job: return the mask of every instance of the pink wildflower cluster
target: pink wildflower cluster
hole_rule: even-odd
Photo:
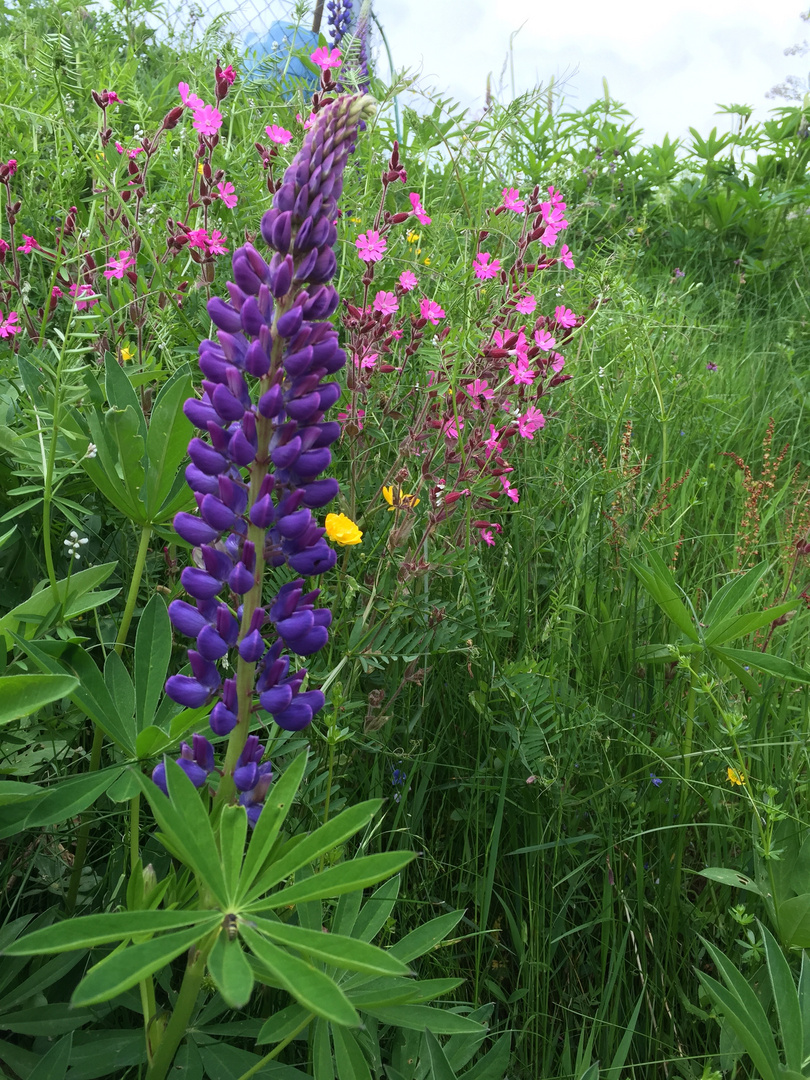
[[[0,338],[9,338],[16,334],[21,333],[23,328],[19,323],[19,314],[15,311],[9,311],[4,319],[2,310],[0,310]]]

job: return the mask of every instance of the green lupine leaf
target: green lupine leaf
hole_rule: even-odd
[[[652,569],[646,567],[635,559],[630,562],[631,567],[650,595],[669,618],[693,642],[698,643],[699,639],[692,617],[680,598],[682,594],[668,568],[656,551],[647,545],[647,553]]]
[[[707,646],[720,645],[747,635],[783,616],[796,608],[798,601],[793,600],[762,611],[746,614],[730,616],[707,630],[704,637]]]
[[[78,679],[72,676],[63,674],[25,674],[23,675],[0,676],[0,724],[5,724],[31,714],[48,704],[70,695],[78,685]]]
[[[81,981],[72,995],[71,1002],[75,1007],[94,1005],[113,998],[165,966],[212,930],[221,920],[219,913],[214,913],[207,921],[177,932],[162,935],[149,941],[117,950],[93,967]]]
[[[764,561],[743,574],[734,576],[721,588],[717,591],[708,605],[703,615],[703,622],[711,629],[737,611],[752,597],[760,580],[769,567],[768,562]]]
[[[388,952],[352,937],[312,930],[299,926],[256,916],[251,920],[257,930],[271,940],[294,949],[330,965],[377,975],[406,976],[411,973],[407,966]]]
[[[313,862],[322,855],[341,845],[367,824],[382,805],[382,800],[376,799],[364,802],[348,808],[282,853],[260,877],[252,892],[266,892],[275,885],[289,877],[297,870]]]
[[[424,1037],[430,1066],[430,1073],[432,1080],[457,1080],[456,1075],[449,1063],[440,1044],[432,1032],[426,1028]]]
[[[239,893],[240,877],[248,825],[247,812],[244,806],[237,804],[223,807],[220,819],[220,846],[226,889],[230,904],[235,904]]]
[[[139,621],[136,635],[134,659],[134,680],[136,705],[137,731],[153,723],[158,702],[162,693],[171,656],[172,635],[170,622],[165,602],[160,594],[154,594],[148,602]]]
[[[481,1034],[482,1025],[459,1014],[422,1005],[402,1005],[388,1008],[379,1008],[365,1007],[364,1011],[383,1023],[412,1030],[422,1031],[426,1028],[436,1034]]]
[[[389,951],[403,962],[408,962],[428,952],[447,937],[453,930],[464,915],[463,909],[447,913],[417,927],[393,945]]]
[[[776,678],[803,683],[810,683],[810,673],[789,661],[774,655],[757,651],[723,647],[722,654],[729,657],[743,667],[747,666],[752,667]]]
[[[4,955],[37,955],[43,953],[59,953],[79,949],[87,949],[103,944],[126,940],[135,935],[143,933],[156,933],[209,923],[213,917],[211,911],[187,911],[146,910],[142,911],[124,911],[71,918],[28,934],[5,946]]]
[[[146,438],[147,473],[144,489],[142,493],[147,515],[151,521],[167,519],[160,511],[174,484],[179,469],[187,455],[187,446],[193,432],[191,424],[183,412],[182,403],[191,395],[191,380],[187,374],[178,374],[169,379],[158,395],[151,413],[149,429]]]
[[[413,853],[392,852],[360,857],[327,869],[306,879],[298,881],[274,894],[255,901],[245,908],[250,912],[259,912],[312,900],[339,896],[354,889],[368,887],[401,870],[415,857]]]
[[[279,779],[275,780],[265,800],[264,806],[251,836],[242,870],[239,899],[252,898],[259,894],[252,886],[273,846],[302,781],[307,761],[307,754],[302,754],[289,764]]]
[[[253,972],[238,940],[229,940],[227,933],[222,932],[217,939],[208,958],[208,971],[226,1003],[232,1008],[243,1008],[250,999],[254,983]]]
[[[772,986],[774,1001],[779,1021],[779,1026],[786,1067],[801,1073],[803,1062],[803,1036],[802,1017],[798,993],[789,965],[773,936],[761,923],[760,930],[764,941],[768,974]]]
[[[239,932],[262,967],[267,969],[276,983],[288,992],[307,1010],[335,1024],[347,1026],[359,1026],[359,1017],[348,999],[334,982],[321,971],[293,954],[281,949],[243,923]]]
[[[352,1032],[343,1027],[333,1026],[332,1033],[335,1052],[335,1063],[339,1080],[372,1080],[371,1073],[365,1058]]]

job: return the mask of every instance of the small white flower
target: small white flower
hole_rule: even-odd
[[[68,549],[67,554],[79,560],[81,556],[81,547],[88,544],[88,538],[84,537],[80,538],[78,532],[73,528],[69,534],[69,538],[63,541],[64,546]]]
[[[90,442],[86,451],[85,457],[90,458],[95,458],[97,455],[97,448],[96,444]]]

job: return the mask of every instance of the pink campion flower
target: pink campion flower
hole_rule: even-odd
[[[5,256],[10,249],[10,245],[6,241],[0,237],[0,261],[4,260]]]
[[[501,266],[499,260],[495,259],[490,263],[490,253],[479,253],[474,260],[473,269],[475,277],[481,280],[491,279],[497,276]]]
[[[421,317],[426,319],[434,326],[438,325],[439,320],[446,317],[445,311],[435,302],[426,298],[422,298],[420,305],[420,313]]]
[[[315,121],[316,117],[312,111],[306,121],[303,119],[300,113],[296,113],[296,120],[303,125],[304,130],[308,130],[312,125]]]
[[[285,145],[289,143],[293,137],[291,132],[275,124],[266,126],[265,131],[272,142],[281,145]]]
[[[555,190],[554,186],[550,184],[548,191],[551,203],[555,205],[562,204],[564,207],[563,197],[559,191]]]
[[[203,228],[189,231],[187,234],[189,247],[196,247],[206,251],[208,236],[207,231]]]
[[[546,329],[542,329],[534,332],[534,340],[539,348],[545,350],[550,350],[555,346],[556,342],[555,338]]]
[[[341,63],[341,50],[338,48],[333,48],[330,53],[329,46],[325,45],[316,49],[310,56],[311,61],[318,66],[324,71],[328,69],[340,67]]]
[[[490,546],[495,546],[495,541],[492,530],[487,528],[483,528],[479,530],[480,532],[481,540]]]
[[[34,238],[22,233],[23,244],[17,247],[17,250],[27,254],[34,250],[41,250],[40,246]]]
[[[409,197],[413,210],[413,214],[418,218],[419,222],[423,225],[431,224],[431,218],[426,213],[421,203],[419,195],[417,193],[411,192]]]
[[[356,415],[353,417],[349,414],[345,412],[339,412],[337,415],[338,420],[345,422],[352,420],[357,427],[359,433],[363,428],[363,424],[362,420],[365,415],[365,410],[362,409],[358,409]]]
[[[392,328],[390,332],[392,337],[396,340],[400,340],[403,335],[403,329],[394,327],[396,328]]]
[[[519,213],[525,212],[525,202],[519,198],[519,189],[511,188],[504,188],[502,192],[503,204],[505,208],[514,212]]]
[[[494,425],[490,424],[490,438],[485,441],[484,445],[486,449],[487,457],[490,457],[493,452],[497,452],[500,448],[499,440],[501,434]]]
[[[454,417],[445,422],[442,428],[442,432],[449,438],[458,439],[460,434],[464,427],[464,420],[460,418],[456,421]]]
[[[390,315],[397,311],[399,306],[396,296],[392,292],[380,291],[375,296],[372,307],[376,311],[384,315]]]
[[[126,151],[129,159],[133,159],[146,151],[141,147],[137,148],[129,149]]]
[[[6,165],[8,172],[8,177],[13,177],[17,170],[18,166],[17,159],[9,159]]]
[[[418,280],[415,275],[410,271],[406,270],[401,273],[399,279],[399,284],[403,291],[408,292],[414,289],[418,284]]]
[[[111,103],[124,104],[118,96],[116,92],[112,91],[107,91],[108,98],[108,102]]]
[[[546,247],[553,247],[557,241],[559,233],[559,229],[551,225],[546,225],[545,230],[539,238],[539,243]]]
[[[519,385],[523,384],[528,385],[532,383],[537,373],[522,359],[518,359],[518,363],[509,363],[509,371],[515,384]]]
[[[533,439],[534,432],[544,427],[546,421],[542,412],[531,405],[525,413],[517,419],[519,435],[524,438],[531,440]]]
[[[515,305],[515,310],[523,314],[528,315],[533,313],[536,307],[537,302],[535,296],[527,296],[518,300]]]
[[[379,232],[375,230],[368,230],[368,232],[360,235],[356,240],[355,243],[360,259],[366,262],[376,262],[381,260],[386,249],[387,245],[385,238],[380,236]]]
[[[488,380],[481,380],[476,378],[472,383],[466,384],[463,388],[472,399],[472,406],[474,410],[478,410],[482,407],[479,399],[490,400],[494,397],[494,391],[488,387]]]
[[[208,105],[194,111],[192,126],[203,136],[210,136],[215,134],[222,125],[223,121],[222,115],[214,106]]]
[[[118,141],[116,140],[114,145],[116,149],[119,154],[123,154],[125,149],[122,144]]]
[[[558,325],[566,328],[570,328],[576,326],[576,317],[573,311],[562,305],[558,305],[555,309],[554,317]]]
[[[517,504],[519,501],[519,494],[516,488],[511,488],[507,476],[500,476],[499,479],[507,496]]]
[[[564,212],[566,207],[566,203],[553,204],[549,202],[545,202],[540,204],[542,216],[545,222],[553,228],[558,229],[563,229],[567,228],[569,223],[564,216]]]
[[[232,182],[226,182],[217,183],[217,189],[221,200],[227,208],[231,209],[237,205],[238,201],[238,197],[235,193],[235,188]]]
[[[70,294],[74,299],[75,305],[78,310],[83,310],[95,306],[98,302],[98,298],[93,295],[93,287],[89,284],[72,284],[69,290]]]
[[[15,334],[22,332],[22,326],[18,325],[19,317],[18,313],[10,310],[5,320],[1,309],[0,312],[0,338],[8,338]]]
[[[126,250],[121,250],[118,254],[118,258],[110,258],[107,269],[104,270],[104,277],[108,279],[122,279],[125,272],[129,270],[136,262],[135,256],[130,252]]]
[[[358,354],[354,354],[353,359],[354,366],[359,369],[372,369],[376,366],[376,362],[378,358],[378,353],[370,353],[361,358]]]
[[[221,77],[228,85],[232,85],[236,78],[236,74],[231,64],[221,71]]]
[[[199,96],[190,92],[189,84],[181,81],[178,85],[178,91],[183,105],[193,110],[204,108],[204,102]]]
[[[569,269],[575,269],[572,253],[567,244],[563,244],[559,254],[559,260]]]
[[[565,364],[565,359],[561,353],[553,352],[550,357],[552,370],[556,373],[559,373],[563,368]]]
[[[226,254],[230,251],[224,245],[228,238],[218,230],[213,230],[210,235],[207,242],[207,249],[209,254],[216,255]]]
[[[51,293],[51,299],[56,300],[64,295],[63,291],[57,286],[53,286]]]
[[[528,363],[528,350],[529,344],[522,327],[518,332],[518,336],[511,354],[516,356],[520,363]]]

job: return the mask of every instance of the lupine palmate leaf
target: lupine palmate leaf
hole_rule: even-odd
[[[249,912],[259,912],[312,900],[339,896],[346,892],[372,885],[404,868],[415,857],[413,853],[392,852],[361,857],[327,869],[306,879],[298,881],[274,894],[260,899],[248,905],[245,910]]]
[[[783,616],[796,608],[798,601],[790,601],[762,611],[730,616],[707,630],[704,637],[707,646],[722,644],[747,635]]]
[[[425,1029],[425,1043],[430,1065],[430,1074],[433,1080],[458,1080],[446,1057],[440,1044],[430,1029]]]
[[[240,874],[245,846],[248,822],[246,810],[241,804],[223,807],[220,819],[220,849],[229,905],[235,905],[239,891]]]
[[[294,949],[325,963],[346,969],[378,975],[406,976],[411,973],[407,966],[387,952],[375,946],[348,936],[311,930],[296,925],[254,916],[251,921],[260,933],[271,940]]]
[[[5,955],[36,955],[44,953],[57,953],[94,947],[103,944],[125,940],[140,933],[156,933],[209,922],[213,916],[210,911],[151,911],[125,911],[72,918],[30,933],[7,945],[3,951]]]
[[[765,947],[766,961],[779,1022],[779,1026],[786,1067],[800,1073],[803,1065],[803,1042],[802,1019],[799,997],[791,970],[783,953],[773,936],[765,927],[760,924],[760,929]]]
[[[267,969],[276,984],[286,990],[307,1010],[336,1024],[353,1027],[359,1025],[359,1017],[348,999],[334,982],[322,972],[304,960],[276,946],[248,926],[240,925],[240,933],[261,966]]]
[[[372,1080],[371,1073],[365,1058],[354,1036],[353,1032],[341,1027],[335,1026],[332,1031],[332,1035],[335,1052],[335,1062],[339,1080]]]
[[[480,1034],[482,1025],[459,1014],[423,1005],[402,1005],[388,1008],[374,1008],[367,1006],[363,1010],[384,1023],[408,1029],[422,1031],[426,1028],[436,1034]]]
[[[242,869],[239,900],[258,895],[251,888],[274,844],[303,778],[307,760],[307,754],[301,754],[289,764],[280,778],[275,780],[266,798],[262,812],[250,840]]]
[[[208,958],[208,971],[226,1003],[232,1008],[242,1008],[249,1000],[254,984],[253,972],[238,940],[229,940],[228,934],[222,932],[218,937]]]
[[[133,774],[152,809],[156,820],[166,838],[167,846],[175,856],[185,862],[206,884],[221,907],[225,909],[228,905],[224,878],[209,818],[202,805],[200,796],[187,776],[172,760],[166,758],[166,777],[170,792],[179,802],[178,807],[150,780],[134,769]]]
[[[0,676],[0,725],[5,724],[34,713],[44,706],[72,694],[79,682],[74,676],[63,674],[36,674]]]
[[[256,895],[267,891],[275,885],[292,875],[295,871],[313,862],[322,855],[343,843],[367,824],[382,805],[381,799],[367,801],[348,808],[301,840],[284,853],[261,875],[250,895]]]
[[[181,931],[160,936],[147,942],[117,950],[92,968],[76,988],[71,999],[73,1006],[91,1005],[106,1001],[118,995],[165,966],[213,929],[221,920],[220,913],[213,913],[207,921]]]
[[[134,659],[135,714],[138,732],[153,722],[158,703],[162,694],[171,653],[171,626],[165,602],[157,592],[148,602],[139,620],[136,636]]]
[[[646,567],[638,561],[631,561],[631,567],[650,595],[666,614],[691,641],[695,642],[699,641],[692,617],[681,599],[682,592],[677,586],[674,578],[669,569],[655,550],[647,545],[646,549],[651,568]]]
[[[768,562],[764,561],[743,574],[733,577],[721,588],[717,591],[706,608],[703,617],[703,622],[711,629],[737,611],[752,597],[761,578],[768,568]]]

